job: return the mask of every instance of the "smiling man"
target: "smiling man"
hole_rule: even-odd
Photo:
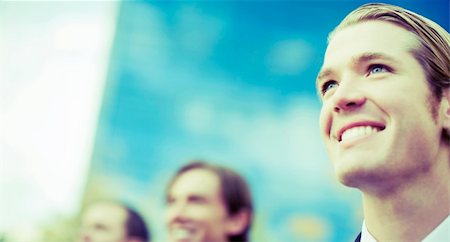
[[[168,186],[166,197],[167,204],[166,217],[166,225],[170,241],[177,242],[247,242],[249,238],[249,233],[252,221],[253,206],[249,189],[245,181],[240,175],[228,168],[199,161],[194,161],[180,168],[170,182]]]
[[[320,119],[321,133],[338,179],[345,185],[357,188],[362,192],[364,216],[362,231],[356,241],[450,241],[450,90],[450,36],[442,27],[424,17],[399,7],[385,4],[368,4],[360,7],[349,14],[330,35],[323,65],[317,79],[317,88],[323,104]]]

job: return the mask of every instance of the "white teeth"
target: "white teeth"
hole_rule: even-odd
[[[357,127],[356,127],[348,129],[342,133],[341,137],[341,141],[361,136],[364,136],[369,135],[374,133],[379,132],[379,129],[371,126],[359,126]]]
[[[177,228],[179,229],[173,229],[172,232],[173,237],[178,240],[183,239],[189,238],[191,234],[191,232],[189,230],[185,229]]]

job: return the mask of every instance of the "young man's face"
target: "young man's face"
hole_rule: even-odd
[[[82,221],[79,239],[80,242],[126,242],[127,240],[125,225],[127,217],[127,213],[125,209],[118,205],[111,203],[99,203],[93,205],[86,210],[82,217]]]
[[[166,224],[170,241],[177,242],[220,242],[227,241],[228,227],[230,220],[223,200],[221,194],[221,185],[218,176],[214,173],[205,169],[194,169],[185,172],[180,175],[169,189],[167,200]]]
[[[409,50],[417,45],[417,40],[406,30],[390,23],[379,21],[369,21],[350,26],[336,33],[329,44],[322,69],[318,76],[317,87],[322,96],[323,105],[321,110],[320,123],[322,136],[337,176],[344,184],[361,188],[373,184],[392,186],[416,177],[427,170],[437,158],[444,120],[438,112],[440,102],[433,97],[427,83],[424,71]]]

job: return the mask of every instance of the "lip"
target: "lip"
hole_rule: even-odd
[[[353,122],[345,125],[341,127],[335,135],[332,136],[339,142],[341,142],[342,136],[342,134],[347,130],[356,127],[365,126],[369,126],[374,127],[380,130],[381,131],[385,129],[387,127],[383,123],[375,121],[356,121],[358,122]]]
[[[189,239],[192,235],[194,233],[194,229],[189,227],[183,226],[175,226],[170,229],[170,233],[174,240],[175,241],[188,241],[191,239]],[[181,233],[185,234],[181,237],[179,237]],[[181,232],[183,231],[185,231],[186,232]]]
[[[170,229],[171,231],[184,230],[189,231],[191,232],[195,230],[194,226],[184,225],[173,225],[175,226],[171,226]]]

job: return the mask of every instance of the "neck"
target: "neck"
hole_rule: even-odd
[[[421,241],[449,216],[450,212],[449,203],[450,205],[450,176],[449,159],[447,158],[439,161],[435,166],[425,173],[413,180],[402,186],[393,188],[391,187],[385,191],[371,192],[363,191],[363,206],[365,219],[368,230],[378,241]],[[445,152],[444,157],[450,154]]]

